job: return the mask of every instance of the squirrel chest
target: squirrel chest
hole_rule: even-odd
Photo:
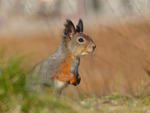
[[[68,54],[70,55],[66,55],[68,56],[64,58],[57,73],[54,75],[54,79],[61,81],[67,81],[67,79],[71,79],[69,78],[73,77],[77,78],[78,76],[78,68],[80,61],[80,59],[75,57],[75,59],[72,55]]]
[[[54,81],[55,85],[55,88],[63,88],[67,86],[69,84],[65,82],[67,79],[70,79],[71,75],[75,77],[76,79],[78,76],[78,67],[80,63],[80,58],[74,58],[71,56],[67,56],[63,61],[61,64],[59,71],[61,72],[56,73],[54,80],[55,78],[55,83]]]

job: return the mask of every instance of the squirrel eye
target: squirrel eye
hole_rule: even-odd
[[[83,38],[79,38],[78,41],[80,42],[84,42]]]

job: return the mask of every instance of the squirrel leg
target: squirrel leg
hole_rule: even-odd
[[[61,73],[56,75],[55,74],[54,79],[61,81],[67,82],[71,81],[71,83],[77,82],[76,81],[76,80],[75,76],[71,73]]]
[[[81,76],[80,78],[79,74],[77,79],[72,73],[60,73],[62,74],[56,74],[58,75],[54,76],[54,79],[61,81],[68,82],[73,85],[75,85],[75,86],[79,84],[81,80]]]

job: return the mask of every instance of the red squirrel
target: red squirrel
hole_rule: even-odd
[[[71,20],[66,20],[64,32],[64,34],[62,38],[62,41],[57,50],[52,54],[35,65],[31,71],[31,72],[27,79],[28,80],[26,84],[31,89],[35,89],[39,90],[39,88],[44,89],[45,86],[47,86],[51,87],[53,91],[59,94],[61,94],[62,90],[70,84],[75,86],[79,84],[81,80],[81,77],[79,76],[78,69],[80,62],[80,56],[88,54],[92,52],[93,52],[96,47],[96,46],[92,39],[87,35],[83,33],[83,22],[80,18],[79,21],[76,27],[75,29],[75,27]],[[37,87],[38,85],[38,89]]]

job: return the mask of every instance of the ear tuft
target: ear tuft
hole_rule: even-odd
[[[65,28],[64,30],[64,34],[70,36],[70,37],[75,34],[75,29],[74,25],[71,20],[66,20],[66,23],[64,24]]]
[[[82,19],[79,19],[78,23],[76,27],[76,32],[83,32],[83,23]]]

